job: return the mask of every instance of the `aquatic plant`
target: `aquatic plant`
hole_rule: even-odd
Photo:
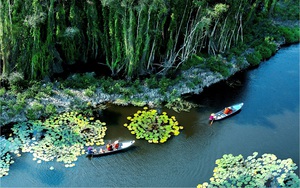
[[[128,128],[127,129],[131,131],[131,134],[135,134],[137,139],[144,139],[148,141],[150,143],[163,143],[167,141],[172,135],[176,136],[180,134],[180,129],[183,129],[183,127],[179,125],[174,116],[169,117],[166,112],[162,112],[162,114],[160,114],[154,109],[148,109],[148,107],[144,107],[142,111],[140,110],[135,113],[132,118],[131,116],[127,117],[129,121],[129,123],[125,123],[124,126]]]
[[[11,155],[8,153],[7,153],[5,154],[2,156],[1,155],[0,164],[0,177],[2,177],[8,175],[10,163],[11,165],[14,161],[12,159]]]
[[[105,123],[95,119],[92,117],[87,117],[77,112],[69,112],[59,115],[50,117],[43,122],[39,120],[20,123],[16,124],[12,129],[15,136],[8,139],[18,145],[22,152],[29,152],[33,154],[33,159],[40,163],[43,161],[51,161],[56,159],[56,161],[65,163],[65,167],[71,167],[76,165],[72,162],[77,161],[77,157],[85,153],[84,146],[103,145],[106,128]]]
[[[289,158],[284,160],[279,159],[273,154],[264,154],[259,158],[255,157],[259,154],[255,151],[252,156],[248,156],[245,160],[242,155],[234,156],[231,154],[226,154],[220,159],[216,160],[217,167],[212,171],[214,172],[213,177],[210,178],[210,183],[206,182],[197,186],[198,188],[213,187],[299,187],[299,178],[294,172],[297,168],[296,164]]]
[[[12,144],[7,140],[1,137],[0,138],[0,178],[4,176],[8,175],[10,164],[14,163],[14,162],[11,155],[8,153],[11,148],[13,148]]]

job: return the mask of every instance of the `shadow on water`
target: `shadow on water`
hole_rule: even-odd
[[[211,109],[212,107],[216,111],[220,110],[226,106],[233,105],[231,104],[242,102],[241,99],[244,92],[247,86],[248,80],[248,72],[244,71],[241,72],[236,74],[228,79],[229,80],[219,82],[219,83],[214,84],[207,88],[205,88],[203,92],[199,94],[195,95],[190,95],[186,96],[188,100],[197,104],[203,107],[198,109],[200,110],[204,110],[203,109],[207,108]]]
[[[107,109],[102,111],[102,114],[100,116],[101,121],[102,121],[107,123],[107,125],[115,125],[119,123],[119,120],[122,116],[123,115],[119,112],[113,111],[111,106],[109,106],[111,107]]]

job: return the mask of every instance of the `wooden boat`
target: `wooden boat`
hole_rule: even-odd
[[[224,109],[220,111],[215,113],[215,117],[214,120],[220,120],[225,118],[229,116],[234,114],[240,110],[241,110],[242,107],[244,103],[239,103],[228,107],[226,107],[232,109],[230,110],[232,111],[227,114],[224,113]]]
[[[109,152],[105,146],[103,146],[97,147],[92,149],[92,153],[87,152],[87,156],[91,156],[93,157],[97,156],[101,156],[110,154],[118,152],[123,151],[131,147],[132,147],[135,142],[135,140],[130,140],[132,141],[127,141],[119,142],[119,146],[118,149],[112,148],[114,149],[110,151]]]

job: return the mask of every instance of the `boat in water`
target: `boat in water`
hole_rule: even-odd
[[[211,125],[213,121],[220,120],[232,115],[238,112],[243,107],[244,103],[237,103],[239,104],[235,104],[231,106],[229,106],[224,109],[212,114],[211,115],[209,119],[211,121]]]
[[[119,142],[118,141],[119,145],[117,149],[113,146],[111,151],[110,151],[104,146],[102,146],[94,148],[90,147],[88,148],[87,157],[92,156],[90,157],[101,156],[111,154],[118,152],[123,151],[133,146],[135,142],[135,140],[131,140],[129,141],[125,141]]]

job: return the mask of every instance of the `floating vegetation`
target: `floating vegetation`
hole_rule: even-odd
[[[8,175],[10,163],[11,164],[15,162],[13,161],[11,155],[8,153],[6,153],[1,157],[0,162],[0,177],[2,177]]]
[[[196,104],[189,102],[180,98],[175,98],[177,99],[174,99],[169,102],[165,105],[166,107],[173,110],[177,112],[185,111],[188,112],[193,108],[197,106]]]
[[[73,162],[77,161],[77,157],[84,154],[84,146],[103,145],[104,141],[103,139],[105,135],[106,129],[105,123],[96,120],[92,117],[89,118],[77,112],[68,112],[57,116],[53,116],[43,122],[39,120],[35,121],[30,121],[16,124],[12,129],[15,137],[10,137],[9,140],[17,145],[22,152],[30,152],[33,156],[33,160],[37,161],[37,163],[42,163],[42,161],[52,161],[56,159],[56,161],[65,163],[65,167],[72,167],[76,165]]]
[[[210,183],[206,182],[197,186],[198,188],[207,187],[299,187],[299,178],[294,172],[297,168],[296,164],[290,159],[283,160],[279,159],[273,154],[263,154],[261,158],[255,158],[259,154],[255,151],[252,156],[248,156],[245,160],[242,155],[234,156],[231,154],[227,155],[223,155],[221,159],[216,160],[217,167],[212,171],[214,172],[213,177],[210,178]]]
[[[144,106],[143,111],[138,111],[131,117],[132,116],[127,117],[130,123],[125,123],[124,126],[128,128],[131,132],[131,134],[136,134],[136,138],[139,139],[144,139],[148,141],[150,143],[163,143],[167,141],[167,139],[174,135],[176,136],[180,134],[180,129],[183,129],[183,127],[179,125],[174,116],[170,117],[168,116],[166,112],[161,113],[163,114],[158,114],[157,110],[153,109],[149,109],[145,107]]]
[[[8,175],[10,164],[13,164],[14,162],[11,155],[9,153],[10,150],[14,151],[15,150],[16,150],[15,144],[7,140],[2,137],[0,137],[0,178],[4,176]],[[15,153],[17,153],[16,151]]]

